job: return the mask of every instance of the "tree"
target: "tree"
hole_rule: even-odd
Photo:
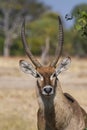
[[[75,7],[74,8],[72,11],[73,16],[74,14],[75,20],[75,25],[76,29],[80,32],[82,36],[86,36],[87,38],[87,4],[81,4],[79,5],[78,5]]]
[[[3,55],[5,56],[9,56],[10,54],[10,49],[13,43],[13,39],[17,38],[18,34],[17,34],[19,31],[18,32],[19,26],[21,23],[22,19],[24,16],[27,17],[28,20],[31,21],[37,18],[44,12],[47,10],[47,5],[46,7],[43,3],[39,2],[37,1],[39,0],[17,0],[19,1],[13,0],[0,0],[0,28],[2,33],[3,33],[5,41],[4,40],[4,44]]]
[[[72,11],[72,13],[75,18],[75,25],[74,25],[77,31],[81,33],[76,33],[75,37],[74,38],[74,47],[77,52],[79,56],[85,56],[86,55],[87,57],[87,42],[86,44],[87,38],[87,4],[82,4],[78,5],[75,7],[74,8]]]

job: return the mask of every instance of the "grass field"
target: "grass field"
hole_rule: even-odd
[[[27,75],[21,72],[19,68],[19,60],[22,58],[4,58],[0,57],[0,130],[37,130],[37,126],[36,123],[37,117],[36,112],[37,114],[38,106],[37,101],[35,93],[35,83],[36,79],[29,75]],[[72,62],[70,68],[66,72],[62,73],[59,77],[63,91],[66,92],[70,93],[71,95],[75,97],[82,107],[87,111],[87,59],[78,59],[72,58]]]

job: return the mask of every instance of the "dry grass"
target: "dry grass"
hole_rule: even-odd
[[[0,61],[0,130],[35,130],[37,129],[36,120],[37,119],[36,115],[38,107],[35,92],[35,79],[31,76],[29,74],[29,76],[21,72],[19,68],[19,59],[22,59],[20,58],[2,58],[1,56]],[[77,99],[81,106],[83,106],[86,111],[87,111],[87,60],[85,59],[72,59],[72,63],[69,70],[66,72],[62,73],[59,77],[63,90],[70,93],[71,94]],[[33,86],[32,84],[33,82]]]
[[[8,89],[4,88],[3,90],[3,87],[0,91],[0,130],[35,130],[36,128],[36,115],[37,107],[37,103],[35,99],[35,94],[33,90],[31,89],[14,89],[16,88],[11,89],[7,88]]]

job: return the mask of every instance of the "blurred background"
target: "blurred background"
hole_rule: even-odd
[[[29,60],[26,55],[24,51],[20,35],[21,31],[21,27],[24,17],[26,22],[26,37],[27,41],[32,53],[39,59],[42,64],[48,64],[48,61],[51,61],[55,56],[56,49],[58,45],[58,20],[57,16],[59,15],[62,19],[64,30],[64,45],[62,54],[62,58],[66,56],[70,56],[72,60],[71,66],[67,72],[62,73],[59,77],[63,91],[70,93],[74,97],[75,97],[82,107],[87,111],[87,0],[79,0],[75,1],[71,0],[70,2],[67,0],[63,1],[63,0],[60,1],[56,0],[55,1],[51,0],[0,0],[0,130],[37,130],[37,124],[36,126],[37,118],[37,111],[38,107],[35,92],[36,79],[34,79],[31,75],[27,75],[21,72],[19,65],[19,60],[24,59]]]

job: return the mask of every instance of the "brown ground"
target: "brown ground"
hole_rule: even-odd
[[[36,130],[36,114],[38,107],[35,92],[35,83],[36,79],[29,75],[27,75],[20,71],[19,66],[19,59],[22,59],[20,58],[2,58],[1,56],[0,61],[0,130]],[[72,57],[72,62],[70,67],[67,71],[62,73],[59,77],[61,84],[62,87],[64,92],[67,92],[74,96],[83,108],[87,111],[87,59],[73,59]]]

